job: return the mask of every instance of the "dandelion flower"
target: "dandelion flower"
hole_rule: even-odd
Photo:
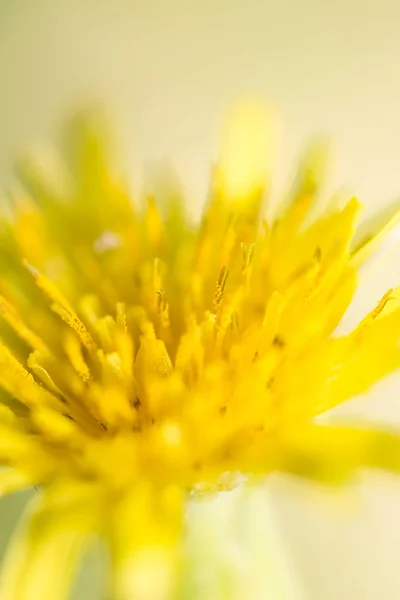
[[[360,467],[399,470],[400,446],[398,434],[352,423],[333,424],[316,417],[366,389],[400,365],[400,290],[390,290],[350,334],[339,336],[334,333],[357,288],[357,269],[398,219],[396,214],[384,228],[354,243],[354,237],[360,206],[355,198],[319,217],[311,217],[323,179],[324,149],[315,144],[304,156],[289,197],[274,219],[262,220],[264,185],[263,156],[268,150],[257,108],[236,113],[221,160],[214,172],[209,197],[199,223],[191,223],[179,194],[173,194],[160,204],[152,198],[139,208],[111,167],[106,144],[94,118],[80,115],[65,129],[58,177],[51,177],[34,161],[19,163],[20,188],[2,214],[0,228],[0,302],[1,324],[0,361],[0,492],[6,493],[35,485],[37,490],[24,527],[11,546],[0,584],[1,600],[66,599],[71,579],[89,539],[95,534],[107,541],[112,563],[114,593],[117,600],[172,598],[182,564],[181,545],[185,504],[190,495],[231,489],[243,477],[254,481],[278,470],[325,482],[340,482]]]

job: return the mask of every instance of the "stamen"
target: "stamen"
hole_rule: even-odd
[[[76,314],[69,303],[53,282],[35,268],[30,265],[25,259],[23,263],[33,276],[36,284],[54,304],[51,305],[52,310],[57,314],[77,333],[85,347],[89,350],[96,350],[96,344],[88,331],[82,322]]]
[[[229,273],[229,272],[226,266],[223,266],[221,270],[217,284],[216,290],[214,296],[213,304],[214,308],[214,312],[216,312],[221,302],[225,289]]]
[[[0,295],[0,313],[4,319],[20,338],[26,342],[32,349],[46,350],[46,347],[43,341],[31,330],[27,327],[17,314],[15,308],[4,298]]]

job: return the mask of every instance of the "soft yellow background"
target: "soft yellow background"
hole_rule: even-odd
[[[82,101],[101,99],[113,110],[120,130],[125,163],[132,174],[133,188],[140,189],[141,173],[149,161],[169,156],[175,164],[194,207],[200,204],[206,188],[210,160],[216,154],[218,124],[228,101],[247,93],[262,95],[278,107],[285,122],[281,179],[306,136],[321,131],[332,133],[337,151],[335,174],[330,186],[342,184],[355,191],[371,212],[400,195],[400,3],[395,0],[338,0],[334,3],[315,0],[54,0],[0,0],[0,179],[7,185],[12,156],[36,142],[46,140],[66,109]],[[369,478],[349,494],[331,497],[308,489],[305,485],[275,477],[271,483],[275,510],[306,600],[374,600],[400,598],[400,483],[383,476]],[[364,399],[355,401],[345,410],[349,413],[400,424],[400,377],[396,375]],[[376,262],[362,284],[349,320],[371,307],[385,288],[400,283],[400,249],[387,260]],[[0,501],[1,544],[5,541],[24,498],[13,498]],[[88,589],[98,584],[96,566],[79,597],[89,599]]]

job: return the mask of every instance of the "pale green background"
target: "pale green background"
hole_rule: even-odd
[[[283,173],[306,136],[318,130],[332,133],[337,146],[335,182],[350,186],[372,211],[400,194],[400,3],[395,0],[321,2],[317,0],[280,1],[100,0],[0,0],[0,175],[7,183],[12,155],[35,142],[44,140],[69,106],[90,99],[104,100],[114,112],[121,130],[122,146],[136,189],[144,162],[168,156],[174,161],[193,203],[199,205],[204,194],[211,156],[215,156],[217,125],[228,101],[246,92],[261,94],[278,106],[285,122]],[[275,477],[271,484],[275,510],[307,600],[371,600],[400,598],[400,483],[386,477],[368,478],[350,497],[328,499],[300,484]],[[400,423],[400,376],[394,376],[364,400],[354,402],[346,411]],[[377,263],[363,283],[350,318],[354,318],[372,306],[384,289],[400,282],[400,250],[387,262]],[[0,501],[1,547],[23,502],[17,497]],[[89,599],[88,587],[93,587],[93,599],[98,598],[96,566],[94,562],[78,598]]]

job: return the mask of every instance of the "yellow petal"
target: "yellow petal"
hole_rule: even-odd
[[[358,230],[352,246],[351,261],[355,268],[359,268],[376,250],[395,229],[400,224],[400,214],[399,203],[397,200],[395,203],[386,207],[377,214],[374,214],[372,218],[365,221]],[[399,237],[396,236],[396,243]]]
[[[10,547],[4,563],[0,579],[0,599],[6,600],[68,600],[72,578],[80,558],[89,540],[89,530],[80,522],[76,522],[67,511],[54,511],[46,503],[46,497],[38,493],[32,501],[24,522]]]
[[[257,100],[250,100],[236,104],[228,115],[222,148],[220,165],[223,190],[228,198],[236,200],[244,200],[252,197],[263,189],[267,178],[267,167],[271,168],[273,160],[274,148],[276,140],[276,120],[273,116],[271,110],[263,103]]]
[[[304,477],[333,483],[338,482],[354,474],[356,470],[361,467],[382,469],[400,472],[400,433],[397,434],[385,431],[347,426],[326,425],[310,425],[304,428],[292,431],[282,440],[283,445],[279,468],[284,471],[290,472]]]
[[[0,496],[4,495],[25,489],[34,485],[35,481],[33,477],[25,474],[14,469],[4,468],[0,468]]]
[[[130,496],[122,500],[116,508],[115,517],[111,524],[110,535],[111,552],[114,565],[114,586],[115,600],[168,600],[175,597],[174,592],[177,584],[179,561],[179,546],[182,522],[182,491],[173,486],[157,490],[145,482],[140,482]]]

